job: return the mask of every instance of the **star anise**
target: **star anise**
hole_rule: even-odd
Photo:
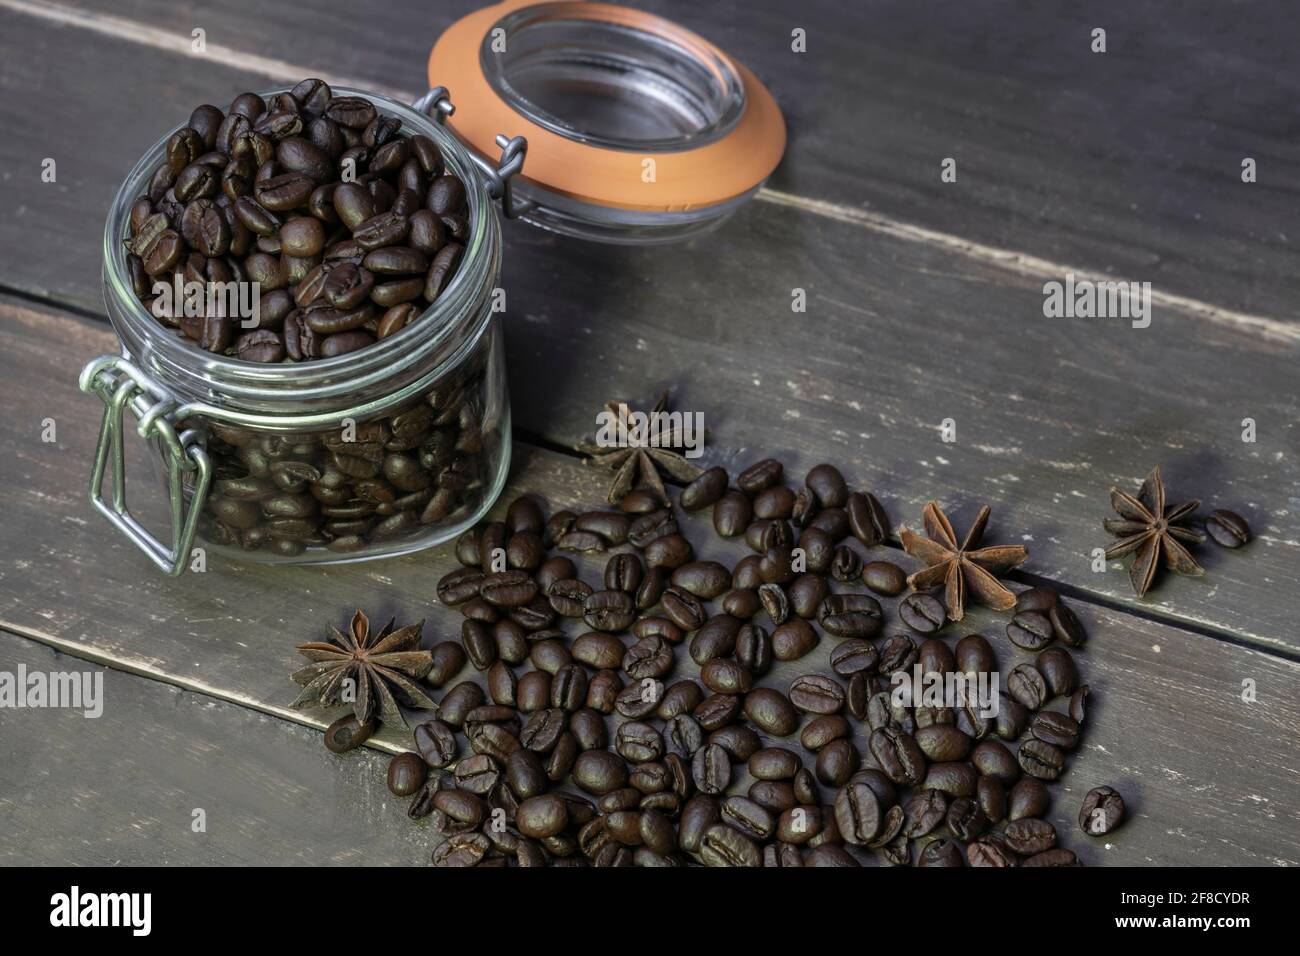
[[[1200,505],[1199,499],[1188,501],[1166,508],[1166,491],[1157,466],[1145,479],[1136,498],[1114,486],[1110,492],[1112,506],[1120,517],[1105,519],[1103,523],[1106,531],[1119,539],[1104,552],[1108,561],[1136,551],[1136,556],[1129,570],[1131,585],[1138,596],[1143,596],[1154,582],[1163,553],[1165,567],[1174,572],[1187,575],[1201,575],[1205,572],[1183,544],[1202,544],[1206,535],[1183,525]]]
[[[432,669],[433,659],[430,651],[419,649],[423,622],[394,630],[392,620],[377,634],[371,634],[369,618],[360,610],[356,610],[347,635],[331,625],[332,641],[304,643],[297,648],[311,663],[293,673],[290,678],[305,688],[291,706],[302,707],[312,704],[328,705],[351,702],[356,719],[363,723],[370,721],[378,709],[380,720],[407,727],[407,723],[398,706],[398,701],[418,709],[435,709],[437,704],[416,684]],[[353,695],[349,701],[344,699],[344,689],[350,687]]]
[[[606,404],[607,411],[616,417],[619,434],[628,434],[628,443],[613,445],[581,442],[576,449],[589,456],[584,463],[604,466],[616,471],[606,498],[610,504],[616,504],[637,485],[638,474],[641,483],[647,485],[666,503],[669,499],[659,470],[678,481],[688,484],[704,471],[675,450],[684,444],[683,429],[679,424],[667,429],[660,414],[667,410],[668,394],[665,390],[647,416],[649,420],[643,434],[630,424],[631,413],[626,402],[611,401]]]
[[[978,548],[990,514],[989,506],[982,507],[972,527],[960,544],[949,520],[936,502],[931,500],[922,511],[926,538],[903,527],[900,532],[903,547],[908,553],[924,562],[927,567],[909,576],[908,583],[916,590],[928,590],[943,583],[949,619],[959,622],[964,616],[968,588],[978,602],[999,610],[1007,610],[1015,605],[1015,595],[998,581],[998,576],[1023,563],[1028,557],[1027,549],[1019,544]]]

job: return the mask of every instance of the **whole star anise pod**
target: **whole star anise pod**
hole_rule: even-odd
[[[626,402],[611,401],[606,404],[607,411],[613,415],[620,435],[626,432],[629,436],[627,444],[610,445],[594,443],[580,443],[576,449],[589,456],[584,463],[605,466],[616,473],[606,496],[610,504],[618,504],[626,494],[636,486],[638,475],[641,483],[648,485],[666,504],[669,499],[660,474],[660,470],[676,480],[686,483],[698,477],[704,470],[673,450],[684,445],[684,434],[680,424],[666,429],[660,414],[667,410],[668,394],[665,390],[647,416],[649,422],[642,435],[630,424],[631,413]]]
[[[291,706],[296,708],[314,704],[331,705],[344,702],[343,693],[351,679],[354,696],[350,702],[357,720],[363,723],[370,721],[377,710],[382,721],[408,726],[397,701],[418,709],[435,709],[437,704],[416,684],[432,669],[433,659],[430,651],[419,649],[423,622],[394,630],[392,620],[380,632],[372,634],[369,619],[361,610],[356,610],[347,635],[331,625],[332,640],[328,642],[309,642],[296,647],[311,663],[293,673],[291,679],[305,688]]]
[[[922,511],[926,538],[903,527],[900,532],[903,547],[908,553],[924,562],[927,567],[909,576],[908,583],[916,590],[928,590],[943,583],[949,619],[959,622],[964,616],[968,588],[975,601],[999,610],[1007,610],[1015,605],[1015,595],[998,581],[998,576],[1023,563],[1028,557],[1027,549],[1019,544],[978,548],[990,514],[989,506],[982,507],[972,527],[960,544],[949,520],[936,502],[931,500]]]
[[[1166,508],[1166,492],[1158,466],[1145,479],[1136,498],[1114,486],[1110,492],[1112,506],[1120,517],[1104,519],[1104,529],[1119,539],[1104,552],[1108,560],[1137,552],[1129,571],[1131,584],[1137,596],[1144,596],[1154,582],[1163,553],[1165,567],[1174,572],[1187,575],[1201,575],[1205,572],[1183,544],[1202,544],[1206,535],[1184,525],[1199,506],[1199,500],[1188,501]]]

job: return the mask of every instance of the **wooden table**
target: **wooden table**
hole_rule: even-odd
[[[711,433],[706,460],[736,470],[772,453],[797,477],[824,459],[882,498],[896,530],[935,497],[964,525],[982,502],[993,506],[992,536],[1032,551],[1014,586],[1053,582],[1092,634],[1079,660],[1095,702],[1085,742],[1055,794],[1051,818],[1086,863],[1280,865],[1300,862],[1300,663],[1296,584],[1300,580],[1297,212],[1295,9],[1284,3],[1157,12],[1119,1],[1085,13],[1053,4],[666,2],[641,4],[682,21],[746,61],[774,91],[791,129],[787,157],[760,196],[711,237],[653,250],[594,246],[507,224],[508,351],[515,424],[512,489],[540,492],[555,506],[598,506],[605,482],[568,449],[594,430],[596,410],[613,396],[644,403],[668,386],[678,408],[703,411]],[[313,75],[413,99],[434,37],[478,2],[394,0],[359,18],[332,0],[278,4],[233,0],[191,11],[169,0],[0,0],[0,367],[7,411],[0,419],[0,670],[103,670],[107,703],[99,720],[65,710],[0,710],[0,863],[425,863],[434,839],[381,784],[387,754],[407,743],[394,733],[342,761],[319,744],[327,713],[289,711],[294,645],[346,620],[353,607],[427,621],[429,636],[455,636],[459,615],[437,604],[433,584],[454,563],[448,546],[405,559],[317,570],[223,564],[176,580],[161,577],[87,505],[85,487],[100,411],[75,385],[83,362],[116,346],[101,310],[100,245],[104,217],[120,181],[145,146],[197,104]],[[1245,513],[1257,537],[1240,553],[1203,546],[1206,577],[1165,579],[1145,601],[1132,596],[1122,564],[1091,570],[1112,483],[1131,489],[1157,463],[1176,494]],[[1043,285],[1071,273],[1152,282],[1154,322],[1043,317]],[[1104,782],[1126,794],[1132,819],[1105,841],[1084,837],[1073,823],[1083,792]],[[1005,619],[981,610],[966,623],[993,639],[1003,662],[1025,657],[1001,636]],[[693,525],[697,549],[738,556]],[[776,684],[825,658],[820,654],[774,675]],[[1107,29],[1107,53],[1089,51],[1094,26]],[[792,28],[807,30],[808,52],[791,52]],[[207,53],[189,52],[193,29],[206,30]],[[793,289],[807,290],[807,313],[790,312]],[[944,158],[957,159],[957,182],[940,181]],[[1258,181],[1242,182],[1244,157],[1257,160]],[[57,161],[57,181],[41,181],[44,158]],[[942,441],[943,420],[956,421],[956,442]]]

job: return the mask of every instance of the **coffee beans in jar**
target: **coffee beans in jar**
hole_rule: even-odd
[[[82,386],[108,400],[130,378],[180,440],[155,443],[166,469],[181,472],[183,493],[168,485],[175,515],[199,514],[172,542],[141,545],[165,569],[179,574],[192,541],[270,561],[318,562],[404,553],[452,538],[483,514],[503,485],[509,458],[509,415],[501,326],[492,309],[502,263],[498,213],[465,148],[430,117],[388,98],[306,80],[288,90],[237,96],[225,110],[205,104],[143,156],[118,193],[106,229],[104,272],[108,312],[122,347],[120,356],[104,356],[88,365]]]
[[[442,151],[429,135],[404,130],[402,121],[363,96],[335,93],[323,80],[308,78],[286,91],[270,95],[240,93],[224,111],[208,103],[196,107],[187,124],[168,136],[164,155],[149,177],[146,191],[133,202],[125,245],[132,290],[153,316],[203,350],[254,363],[303,362],[349,354],[401,331],[428,311],[456,276],[471,230],[465,182],[445,164]]]

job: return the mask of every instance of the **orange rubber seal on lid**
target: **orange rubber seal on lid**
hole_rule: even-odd
[[[463,17],[443,33],[431,51],[428,66],[429,86],[447,85],[457,109],[447,122],[460,139],[488,159],[500,153],[494,138],[498,134],[526,136],[529,146],[524,170],[517,177],[549,191],[589,203],[615,208],[662,212],[684,211],[719,204],[745,194],[763,182],[776,167],[784,151],[786,133],[782,115],[769,91],[748,69],[699,36],[662,18],[636,10],[600,3],[570,2],[546,4],[566,18],[592,20],[620,25],[669,39],[688,50],[703,50],[729,64],[743,83],[745,108],[732,129],[716,141],[678,151],[643,151],[611,149],[571,140],[524,117],[493,90],[481,66],[480,51],[484,37],[506,13],[535,3],[510,0]],[[655,182],[643,182],[643,161],[652,156],[655,162]]]

